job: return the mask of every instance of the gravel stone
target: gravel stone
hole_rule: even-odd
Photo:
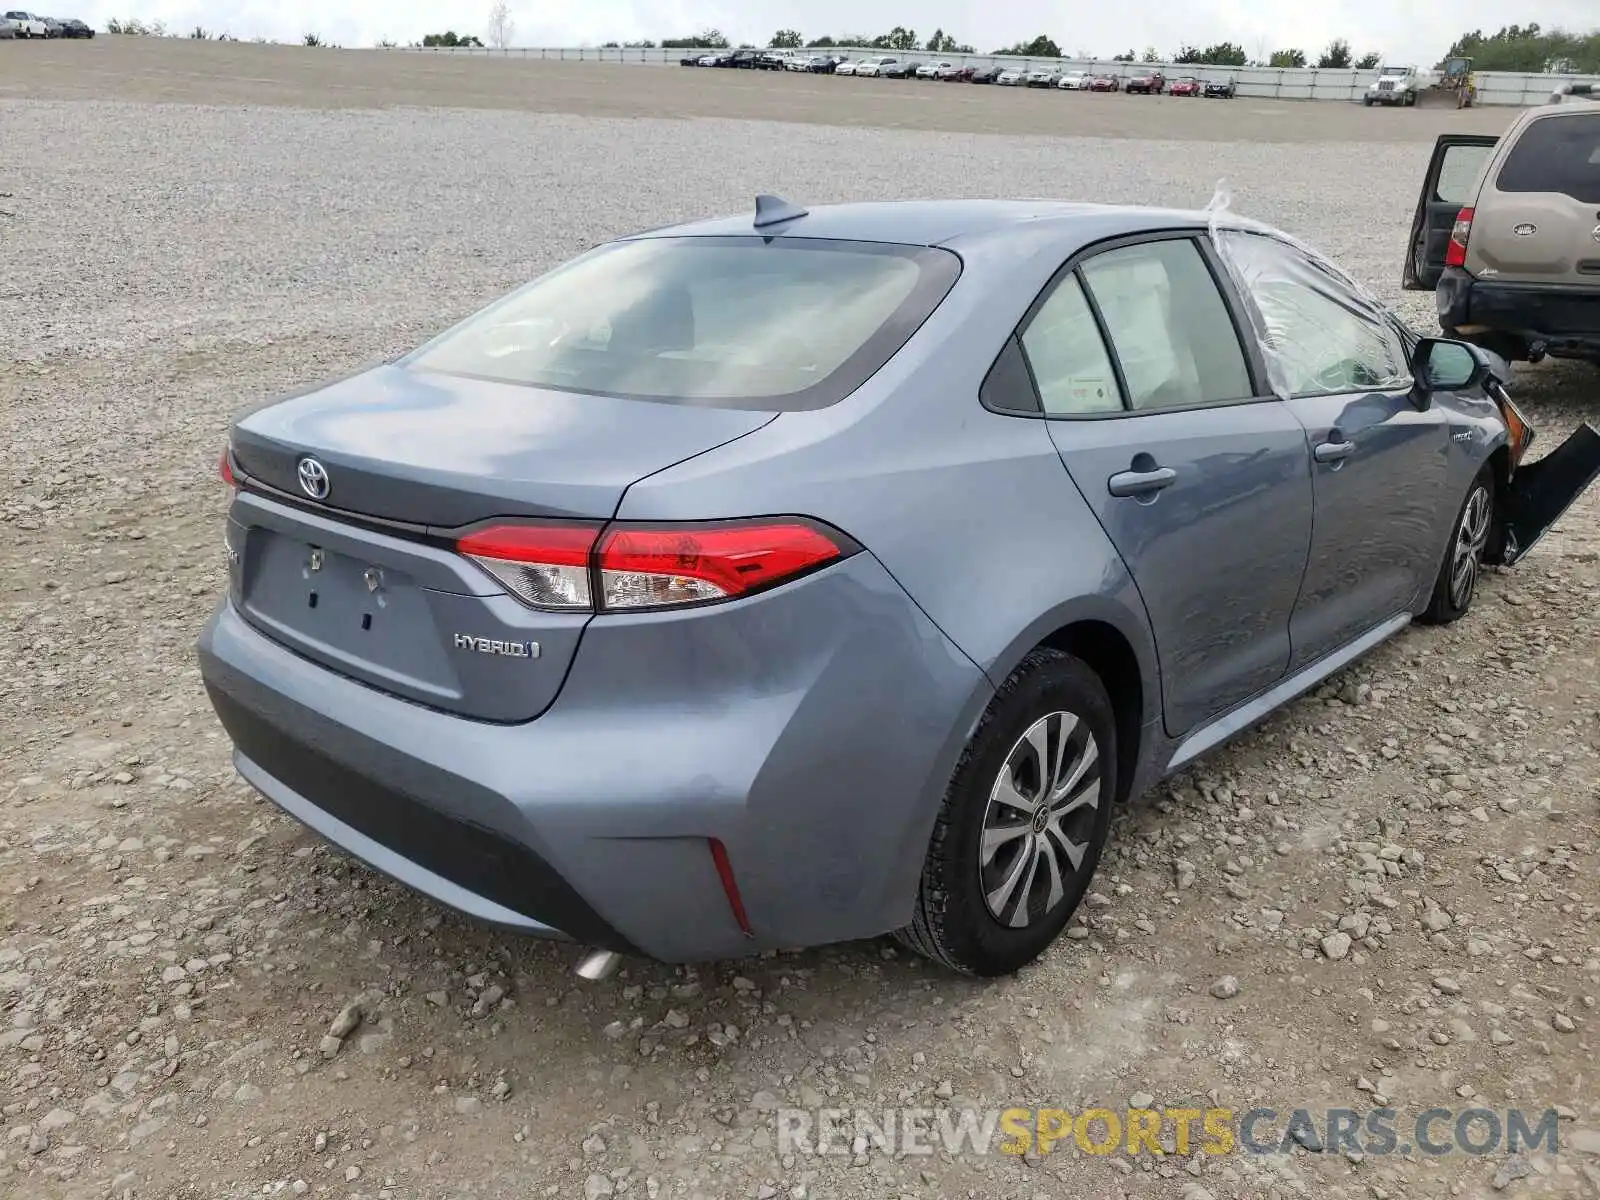
[[[356,1029],[363,1017],[362,1005],[356,1001],[352,1001],[341,1009],[329,1026],[328,1036],[337,1039],[343,1039]]]

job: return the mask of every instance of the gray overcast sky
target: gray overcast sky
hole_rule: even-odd
[[[1397,61],[1435,61],[1460,33],[1478,27],[1488,32],[1513,22],[1588,31],[1600,24],[1597,0],[1326,0],[1297,6],[1286,0],[1121,0],[1111,3],[1061,3],[1054,0],[535,0],[508,0],[516,23],[515,45],[594,45],[604,41],[667,37],[717,26],[733,40],[764,45],[777,28],[795,28],[808,35],[884,31],[897,24],[911,27],[924,39],[938,27],[983,52],[1046,32],[1070,54],[1082,51],[1101,57],[1153,45],[1166,56],[1184,42],[1238,41],[1252,57],[1289,46],[1316,52],[1334,37],[1346,37],[1357,54],[1376,50]],[[309,30],[347,46],[368,45],[384,37],[404,42],[447,28],[483,36],[491,0],[92,0],[77,13],[101,26],[109,16],[164,20],[172,31],[200,25],[243,38],[260,36],[293,41]]]

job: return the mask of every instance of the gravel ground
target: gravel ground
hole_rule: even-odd
[[[25,130],[0,163],[0,874],[0,1193],[25,1197],[792,1197],[1414,1197],[1481,1194],[1600,1195],[1600,878],[1599,500],[1591,494],[1517,570],[1491,576],[1472,616],[1447,630],[1410,630],[1329,685],[1120,815],[1095,890],[1069,937],[1018,978],[985,985],[951,979],[879,941],[689,970],[634,963],[606,984],[577,985],[569,949],[510,939],[456,917],[332,852],[238,783],[193,669],[192,640],[223,585],[217,457],[230,416],[273,393],[404,348],[531,274],[612,233],[745,205],[758,189],[816,202],[857,197],[1024,194],[1201,204],[1225,175],[1239,207],[1318,243],[1391,297],[1430,129],[1413,143],[1263,142],[1279,127],[1239,106],[1239,141],[1008,137],[715,120],[617,120],[487,109],[339,110],[341,77],[302,66],[296,107],[232,107],[239,80],[221,57],[228,107],[22,98],[0,100],[0,128]],[[1311,1153],[1094,1157],[1065,1144],[1047,1156],[780,1155],[772,1109],[1154,1104],[1166,1106],[1559,1109],[1562,1153],[1428,1158]],[[1598,377],[1584,367],[1544,366],[1522,372],[1517,392],[1551,445],[1581,416]],[[1405,304],[1426,325],[1428,297]]]

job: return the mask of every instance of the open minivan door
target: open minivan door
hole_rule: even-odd
[[[1445,134],[1438,138],[1423,182],[1412,224],[1403,276],[1403,287],[1407,290],[1433,290],[1442,276],[1452,230],[1460,210],[1474,203],[1482,175],[1498,141],[1495,135],[1463,134]]]

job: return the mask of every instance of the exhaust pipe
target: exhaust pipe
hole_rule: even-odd
[[[593,950],[584,957],[575,968],[575,972],[579,977],[591,982],[600,982],[610,978],[620,968],[622,956],[616,952],[605,950]]]

